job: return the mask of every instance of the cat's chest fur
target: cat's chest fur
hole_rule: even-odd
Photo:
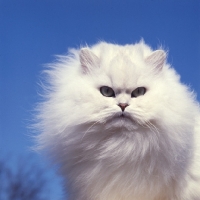
[[[83,182],[84,186],[77,184],[72,187],[80,187],[78,196],[72,196],[71,199],[84,200],[92,199],[93,200],[166,200],[177,200],[180,198],[176,198],[179,188],[179,182],[185,172],[185,168],[188,160],[182,161],[177,152],[177,157],[172,158],[171,154],[175,153],[169,148],[174,148],[176,147],[162,146],[158,150],[156,146],[149,147],[150,143],[148,142],[152,136],[141,139],[136,136],[132,137],[127,137],[126,134],[134,134],[129,132],[125,133],[126,130],[119,130],[113,133],[112,131],[105,133],[101,130],[98,134],[102,135],[96,144],[86,137],[86,141],[82,138],[80,143],[74,144],[77,147],[70,154],[80,155],[75,160],[71,160],[71,167],[66,170],[75,175],[79,171],[77,175],[74,179],[75,183]],[[136,135],[145,134],[153,134],[144,130],[142,133],[135,131]],[[82,191],[83,187],[86,192]],[[178,160],[174,165],[176,159]],[[142,145],[148,145],[145,147]]]

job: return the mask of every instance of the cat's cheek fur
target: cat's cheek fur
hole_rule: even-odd
[[[51,158],[59,164],[61,173],[66,180],[66,187],[70,200],[200,200],[200,115],[199,106],[193,95],[186,86],[180,83],[180,78],[165,60],[166,54],[163,50],[154,51],[143,42],[133,45],[121,46],[102,42],[93,46],[71,51],[70,56],[60,56],[58,62],[50,65],[50,69],[45,71],[48,85],[45,88],[44,101],[38,105],[36,118],[38,122],[34,127],[42,133],[38,137],[39,148],[47,149]],[[101,94],[100,89],[101,85],[111,87],[115,93],[115,97],[106,97]],[[131,97],[131,92],[139,87],[146,87],[146,93],[136,98]],[[128,103],[123,116],[119,103]]]

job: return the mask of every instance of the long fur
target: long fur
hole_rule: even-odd
[[[172,67],[166,62],[164,50],[160,50],[156,53],[142,41],[136,44],[123,46],[101,42],[93,46],[79,49],[71,49],[68,55],[59,56],[57,61],[49,65],[45,73],[47,83],[44,87],[44,101],[38,105],[36,118],[38,122],[35,126],[41,133],[38,137],[39,147],[47,150],[52,159],[60,165],[60,171],[65,178],[70,200],[200,200],[200,114],[199,107],[192,92],[184,85],[180,83],[180,78]],[[101,94],[100,86],[109,86],[115,91],[116,97],[106,97]],[[144,95],[131,99],[131,92],[138,87],[145,87],[147,91]],[[125,117],[120,117],[122,112],[118,104],[125,102],[129,104],[124,111]]]

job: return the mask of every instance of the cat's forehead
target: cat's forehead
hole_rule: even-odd
[[[123,55],[119,55],[119,54],[115,56],[107,63],[106,64],[106,72],[111,82],[113,87],[121,89],[124,88],[128,89],[133,87],[137,83],[139,76],[142,72],[142,65],[138,62],[135,61],[135,63],[130,57]]]

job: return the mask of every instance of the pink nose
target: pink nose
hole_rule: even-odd
[[[125,109],[125,108],[130,105],[126,104],[128,103],[119,103],[118,105],[121,109],[123,113]]]

